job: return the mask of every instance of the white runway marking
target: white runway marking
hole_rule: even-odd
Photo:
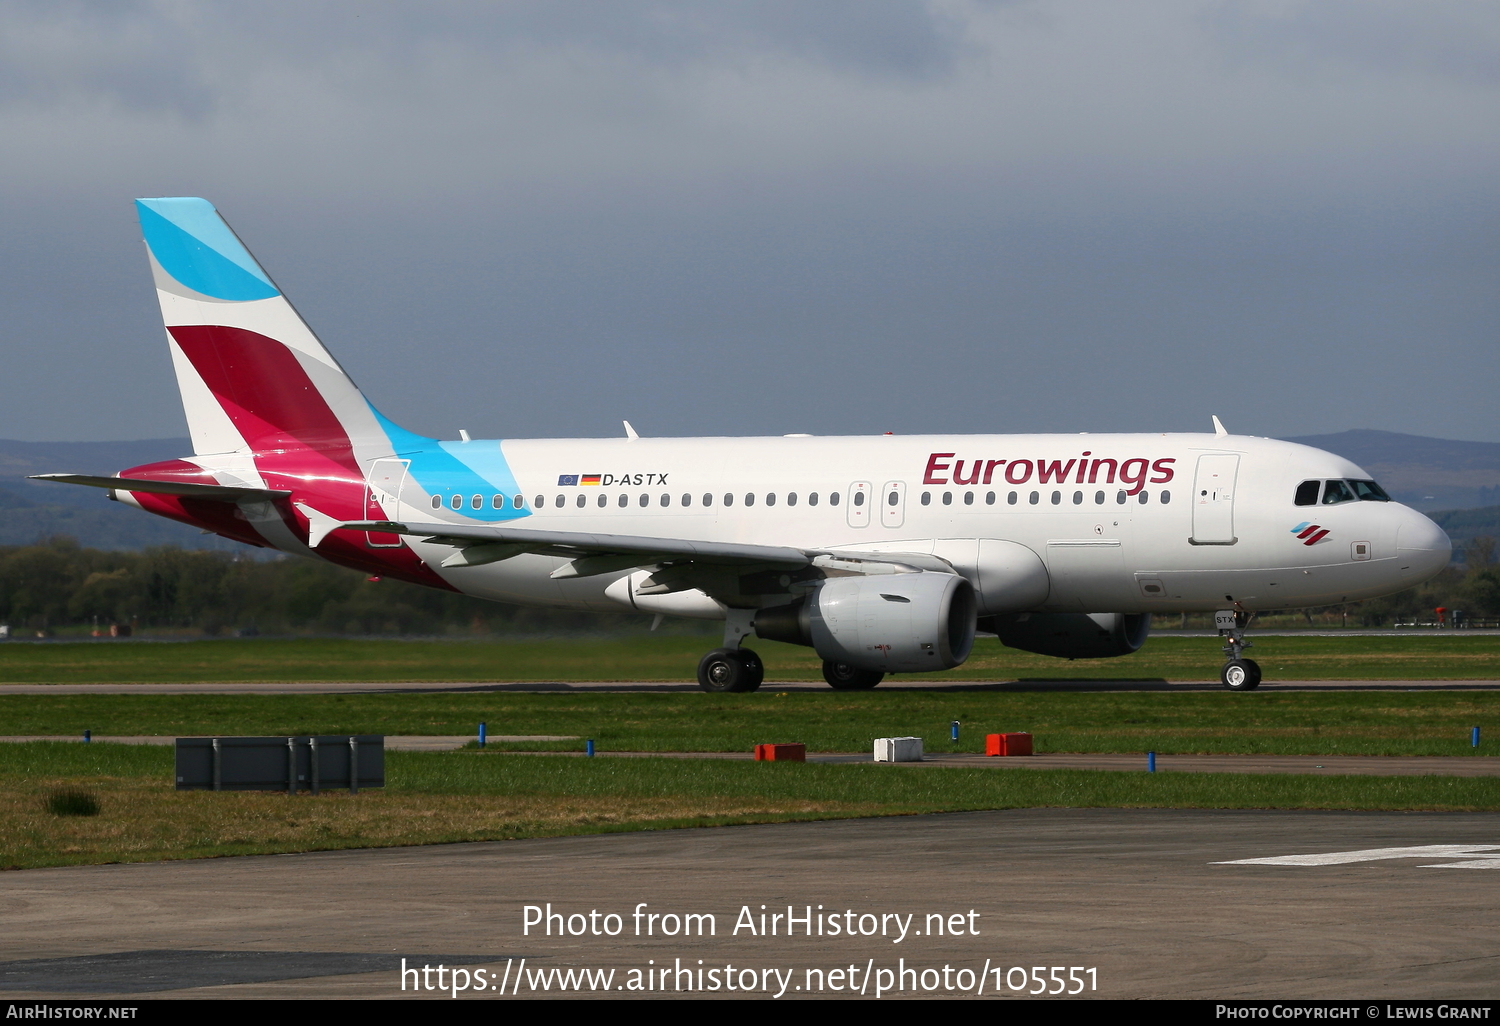
[[[1416,868],[1500,869],[1500,845],[1435,845],[1382,848],[1314,854],[1293,855],[1246,859],[1212,863],[1219,865],[1321,866],[1409,858],[1477,856],[1464,861],[1427,864]]]

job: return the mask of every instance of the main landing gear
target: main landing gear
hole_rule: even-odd
[[[825,680],[836,690],[868,690],[877,686],[884,677],[884,672],[859,669],[849,664],[825,660],[822,665],[822,673]]]
[[[740,646],[741,640],[753,633],[754,610],[731,608],[726,611],[724,646],[709,652],[700,661],[697,674],[700,688],[710,692],[751,692],[759,688],[764,678],[764,666],[755,651]]]
[[[1245,630],[1249,620],[1249,614],[1235,610],[1220,610],[1215,613],[1215,623],[1221,637],[1226,640],[1222,650],[1228,658],[1221,671],[1221,683],[1230,690],[1239,691],[1253,690],[1260,685],[1262,676],[1260,667],[1254,660],[1242,657],[1243,650],[1254,645],[1245,638]]]

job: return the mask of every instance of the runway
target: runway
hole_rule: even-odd
[[[0,873],[0,898],[9,930],[0,939],[0,993],[9,998],[49,996],[363,998],[402,997],[400,965],[462,965],[470,988],[485,969],[486,990],[458,993],[467,1000],[664,994],[615,988],[660,981],[669,996],[845,997],[958,995],[986,980],[983,997],[1016,997],[1035,987],[1030,967],[1041,967],[1043,990],[1076,978],[1085,998],[1494,998],[1500,991],[1500,872],[1500,821],[1492,815],[1076,809],[1044,809],[686,830],[409,848]],[[557,971],[615,970],[602,991],[575,975],[574,991],[559,992]],[[712,915],[712,935],[683,937],[681,916]],[[540,925],[550,902],[553,932],[523,931],[528,904]],[[403,996],[449,998],[414,975]],[[721,988],[703,995],[697,969],[717,970]],[[786,908],[823,928],[786,927]]]

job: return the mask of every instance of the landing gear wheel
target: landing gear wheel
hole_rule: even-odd
[[[883,672],[858,669],[848,664],[825,660],[822,665],[822,672],[825,679],[835,690],[868,690],[877,686],[885,676]]]
[[[747,692],[756,690],[761,684],[764,676],[763,664],[757,654],[747,649],[716,649],[706,654],[700,662],[698,669],[698,683],[703,690],[711,692]]]
[[[1261,669],[1253,659],[1230,659],[1221,670],[1221,681],[1227,689],[1238,691],[1247,691],[1257,688],[1261,681]]]

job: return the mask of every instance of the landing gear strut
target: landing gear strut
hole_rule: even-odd
[[[1260,667],[1254,660],[1242,657],[1243,650],[1254,645],[1245,638],[1245,629],[1248,623],[1250,614],[1235,610],[1218,610],[1215,615],[1215,623],[1220,636],[1224,639],[1223,653],[1228,657],[1221,671],[1221,683],[1230,690],[1245,691],[1255,689],[1260,685],[1262,676]]]

